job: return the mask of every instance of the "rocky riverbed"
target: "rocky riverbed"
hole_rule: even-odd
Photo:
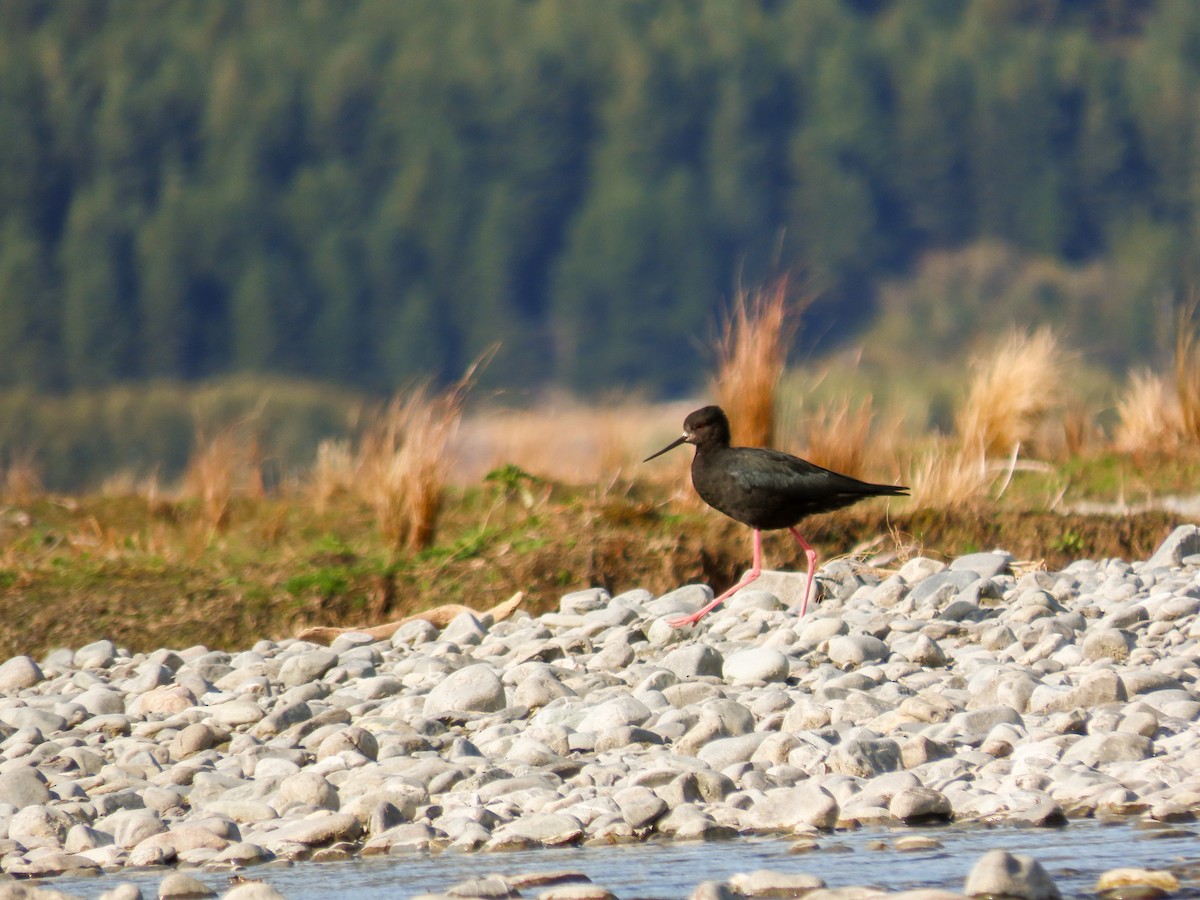
[[[974,554],[948,564],[917,556],[891,572],[840,560],[821,569],[822,602],[801,620],[788,607],[804,576],[770,573],[693,628],[673,629],[665,621],[712,598],[708,586],[689,585],[659,598],[637,589],[612,597],[599,588],[569,593],[555,613],[498,622],[465,614],[440,631],[425,621],[406,624],[385,642],[349,633],[327,648],[300,641],[262,641],[236,654],[199,647],[132,655],[108,640],[0,665],[0,870],[18,880],[130,866],[245,868],[277,860],[336,860],[375,854],[495,850],[654,839],[713,840],[753,833],[790,835],[802,846],[830,830],[869,824],[917,826],[947,821],[1055,825],[1080,817],[1135,817],[1165,823],[1192,822],[1200,801],[1200,528],[1182,525],[1148,561],[1079,561],[1056,573],[1018,565],[1003,552]],[[991,855],[980,860],[963,892],[1052,897],[1055,885],[1034,861]],[[466,885],[458,896],[604,897],[601,885],[540,886],[534,878],[526,886]],[[748,882],[698,885],[696,897],[753,895]],[[234,887],[227,897],[276,896],[268,885]],[[800,894],[823,887],[794,884]]]

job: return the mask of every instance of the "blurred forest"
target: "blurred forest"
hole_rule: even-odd
[[[388,390],[417,374],[452,380],[489,344],[502,343],[484,379],[515,389],[557,384],[585,394],[637,385],[652,395],[674,395],[703,384],[702,343],[734,290],[790,268],[818,295],[803,332],[827,349],[857,339],[912,361],[1013,321],[1052,322],[1100,363],[1118,369],[1152,358],[1163,346],[1161,311],[1200,281],[1200,4],[1191,0],[484,0],[4,0],[0,15],[0,386],[61,390],[145,379],[193,380],[233,374],[301,376],[368,391]]]

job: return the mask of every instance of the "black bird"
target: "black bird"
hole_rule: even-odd
[[[696,491],[709,506],[754,529],[752,567],[738,583],[697,612],[669,623],[677,627],[696,622],[735,592],[747,586],[761,575],[762,553],[761,530],[789,529],[804,550],[809,564],[801,617],[805,614],[814,577],[817,553],[794,527],[805,517],[842,508],[873,496],[907,494],[907,487],[869,483],[825,469],[805,460],[776,450],[731,446],[730,427],[725,413],[718,406],[706,406],[686,416],[681,437],[643,461],[649,461],[686,442],[696,446],[690,474]]]

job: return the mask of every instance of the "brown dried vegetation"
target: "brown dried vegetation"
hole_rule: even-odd
[[[718,403],[729,414],[734,445],[769,446],[775,442],[779,384],[787,363],[787,358],[799,326],[799,315],[804,303],[792,299],[788,276],[782,276],[769,286],[751,291],[739,290],[730,311],[722,323],[720,335],[716,343],[717,363],[714,391]]]
[[[720,590],[733,582],[747,562],[746,530],[696,502],[687,477],[688,453],[681,452],[650,469],[635,463],[674,436],[694,402],[655,406],[633,400],[522,411],[487,410],[463,421],[469,377],[443,393],[421,386],[396,396],[365,423],[355,440],[322,443],[307,480],[264,487],[262,455],[249,422],[205,433],[196,443],[189,472],[176,496],[149,480],[128,480],[95,497],[56,498],[41,488],[33,458],[9,458],[0,475],[0,612],[10,624],[0,654],[33,653],[107,636],[136,649],[201,643],[230,649],[261,637],[283,637],[309,626],[369,625],[456,603],[483,609],[524,590],[532,613],[551,607],[563,592],[592,585],[662,591],[698,579]],[[1120,420],[1108,440],[1088,415],[1063,413],[1063,356],[1050,332],[1009,336],[978,362],[945,437],[902,426],[868,394],[832,390],[800,407],[797,450],[822,465],[872,480],[907,483],[914,497],[871,503],[806,522],[806,535],[826,554],[869,543],[874,559],[911,552],[945,556],[995,546],[1051,568],[1082,556],[1143,557],[1181,518],[1166,512],[1087,516],[1054,512],[1063,496],[1122,504],[1163,493],[1195,491],[1200,469],[1192,428],[1200,428],[1200,361],[1195,332],[1180,325],[1173,381],[1147,373],[1135,375],[1115,408]],[[720,400],[745,424],[768,436],[778,425],[776,387],[790,337],[785,281],[742,298],[724,334]],[[1045,448],[1046,425],[1067,423],[1061,441],[1089,453],[1033,467],[1023,457]],[[803,565],[791,540],[769,534],[767,551],[776,566]],[[749,435],[739,443],[778,445],[774,439]]]

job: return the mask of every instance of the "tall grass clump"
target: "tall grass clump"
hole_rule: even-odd
[[[975,359],[965,400],[956,415],[954,439],[940,439],[924,454],[916,458],[910,482],[913,501],[918,507],[938,509],[973,509],[985,502],[1001,474],[1012,474],[1021,446],[1031,439],[1061,396],[1062,369],[1059,342],[1050,329],[1044,327],[1031,335],[1016,330],[1003,339],[992,354]]]
[[[225,528],[229,523],[231,501],[237,495],[261,497],[264,493],[261,471],[261,455],[256,437],[247,433],[245,422],[237,422],[221,427],[210,434],[197,427],[196,441],[183,476],[181,498],[198,501],[203,522],[213,531]]]
[[[1184,428],[1179,395],[1163,377],[1148,370],[1134,372],[1115,403],[1118,418],[1113,435],[1113,445],[1117,451],[1137,455],[1164,453],[1171,452],[1179,446]]]
[[[361,440],[356,481],[359,494],[373,509],[382,538],[394,549],[423,550],[432,544],[452,464],[451,445],[461,421],[467,395],[476,366],[472,367],[461,381],[443,392],[437,393],[427,384],[420,384],[404,394],[397,394],[369,424]]]
[[[714,389],[719,403],[730,415],[734,444],[763,447],[773,444],[776,434],[776,413],[779,383],[786,366],[788,353],[799,326],[799,310],[789,294],[789,279],[784,275],[770,285],[753,291],[739,290],[731,309],[722,323],[717,343],[717,368]]]
[[[1179,309],[1175,324],[1175,341],[1172,379],[1145,369],[1133,372],[1116,402],[1118,420],[1113,433],[1113,449],[1137,456],[1167,454],[1200,440],[1200,344],[1195,319],[1200,300],[1194,298]]]
[[[1050,328],[1041,328],[1032,335],[1015,330],[1003,339],[993,354],[976,361],[967,397],[956,419],[956,431],[963,447],[977,448],[986,457],[1013,454],[1033,437],[1037,425],[1060,400],[1062,376],[1061,351],[1058,340]]]
[[[952,511],[976,509],[985,501],[998,475],[977,447],[965,447],[950,439],[942,439],[915,460],[908,482],[913,503],[916,508]]]
[[[858,478],[864,477],[868,467],[874,411],[871,398],[867,397],[856,404],[847,397],[827,401],[818,406],[813,415],[806,420],[806,449],[801,453],[805,458],[823,467]]]
[[[27,505],[44,494],[45,490],[39,468],[32,453],[26,452],[10,453],[7,462],[0,456],[0,500],[20,506]]]
[[[1200,440],[1200,342],[1194,322],[1196,311],[1200,301],[1193,299],[1180,310],[1177,321],[1175,355],[1174,359],[1175,381],[1179,419],[1183,437],[1193,443]]]

